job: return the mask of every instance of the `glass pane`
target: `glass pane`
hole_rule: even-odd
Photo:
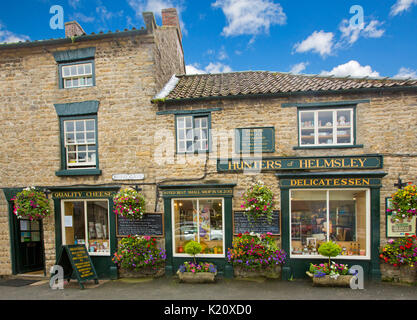
[[[192,152],[193,150],[193,142],[191,141],[187,141],[186,143],[187,147],[186,148],[188,152]]]
[[[175,253],[184,253],[184,248],[186,243],[191,240],[198,241],[197,228],[197,200],[174,200],[174,204],[173,208],[174,212],[174,247]]]
[[[66,79],[65,82],[65,88],[69,88],[72,87],[72,80],[68,79]]]
[[[92,73],[91,62],[90,64],[86,64],[85,67],[85,74],[90,74]]]
[[[36,242],[40,242],[40,232],[31,232],[31,241]]]
[[[86,120],[86,130],[89,131],[94,131],[95,129],[95,121],[93,120]]]
[[[30,221],[28,220],[19,220],[20,224],[20,231],[30,231]]]
[[[78,65],[78,75],[80,75],[84,74],[84,65]]]
[[[93,85],[93,81],[92,77],[88,77],[87,80],[87,84],[88,86],[92,86]]]
[[[337,125],[345,127],[346,126],[351,126],[351,110],[343,110],[341,111],[337,111]]]
[[[178,132],[178,139],[183,140],[185,139],[185,131],[183,129],[179,129]]]
[[[79,143],[85,143],[85,134],[83,133],[77,133],[76,136],[76,142]]]
[[[73,143],[75,142],[74,138],[74,134],[72,133],[68,133],[70,134],[66,134],[66,142],[69,143]]]
[[[40,231],[40,225],[39,221],[33,220],[35,221],[31,221],[31,231]]]
[[[327,211],[326,191],[292,190],[291,193],[291,251],[292,255],[318,254],[317,250],[320,244],[327,240]]]
[[[88,162],[90,162],[95,163],[96,161],[96,153],[94,152],[90,153],[88,153]]]
[[[68,163],[71,164],[75,164],[77,162],[76,157],[76,153],[74,152],[69,152],[68,155]]]
[[[21,232],[21,242],[30,242],[31,240],[31,233],[29,232]]]
[[[108,206],[107,201],[87,201],[87,210],[88,232],[88,248],[89,252],[106,253],[110,252],[109,234],[108,219]]]
[[[69,67],[71,68],[71,75],[73,76],[77,75],[77,68],[78,67],[74,66]]]
[[[366,191],[357,190],[337,190],[333,191],[329,191],[329,199],[330,221],[329,229],[330,235],[330,240],[337,242],[342,248],[342,255],[352,255],[357,256],[362,255],[366,255]]]
[[[179,141],[178,146],[178,151],[183,152],[185,151],[185,141]]]
[[[84,121],[76,121],[76,131],[84,131]]]
[[[72,80],[73,82],[73,87],[75,87],[79,86],[78,79],[74,79]]]
[[[318,123],[320,128],[327,127],[332,127],[333,125],[333,111],[318,111]]]
[[[192,117],[185,117],[185,124],[186,128],[192,128]]]
[[[184,128],[185,122],[185,121],[184,117],[181,117],[177,118],[177,127],[180,128]]]
[[[304,145],[315,144],[315,135],[314,116],[314,112],[300,112],[300,131],[301,137],[300,141],[301,145]]]
[[[85,227],[84,206],[84,202],[80,201],[76,202],[65,201],[64,204],[64,212],[65,244],[69,245],[72,244],[85,244]]]
[[[207,125],[208,123],[207,117],[203,117],[205,118],[201,118],[201,126],[202,128],[206,128],[209,126]]]
[[[79,84],[80,86],[84,86],[85,84],[85,79],[83,78],[79,78]]]
[[[200,243],[202,246],[202,254],[221,254],[224,252],[223,243],[222,203],[221,199],[214,199],[212,200],[199,200],[199,207],[200,211],[199,220],[199,229]]]
[[[81,146],[78,146],[78,151],[81,152],[81,151],[85,152],[87,150],[87,146],[85,145]]]
[[[193,138],[193,131],[192,129],[188,129],[187,131],[186,129],[186,139],[188,140],[192,140]]]
[[[78,153],[78,162],[86,162],[86,154],[85,152],[82,152]]]
[[[65,121],[65,128],[66,132],[73,132],[74,130],[74,122],[72,121]]]
[[[94,143],[95,141],[95,133],[93,132],[87,132],[86,137],[87,135],[87,143]]]
[[[68,67],[64,67],[62,68],[63,74],[63,76],[66,77],[70,76],[70,68]]]
[[[195,118],[194,121],[194,128],[200,128],[201,120],[200,118]]]

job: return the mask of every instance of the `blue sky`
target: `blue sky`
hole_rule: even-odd
[[[93,32],[139,28],[144,25],[141,15],[141,11],[154,11],[159,26],[161,22],[160,12],[162,8],[175,7],[179,10],[183,34],[183,44],[188,73],[260,70],[313,74],[330,74],[340,76],[417,78],[417,0],[327,0],[323,1],[267,0],[121,0],[117,1],[95,0],[40,0],[4,1],[0,2],[0,42],[13,42],[21,40],[36,40],[64,37],[64,30],[51,30],[49,23],[52,16],[49,12],[51,5],[59,5],[64,8],[64,21],[77,20],[88,34]],[[352,5],[361,8],[350,12]]]

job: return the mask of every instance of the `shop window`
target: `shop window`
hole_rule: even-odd
[[[352,107],[347,109],[331,109],[309,110],[299,110],[299,146],[337,146],[352,145],[355,143],[354,130],[354,111]]]
[[[91,255],[110,255],[108,204],[108,200],[84,200],[82,201],[64,201],[63,210],[63,228],[64,232],[63,243],[67,245],[76,244],[84,244]]]
[[[202,256],[219,256],[224,257],[224,207],[222,199],[189,199],[185,200],[173,200],[173,226],[174,242],[173,240],[174,254],[177,256],[186,255],[184,251],[185,245],[191,240],[199,242],[202,246]]]
[[[352,256],[369,257],[369,206],[369,190],[347,190],[291,190],[291,257],[301,257],[306,256],[310,257],[319,256],[317,249],[321,243],[331,240],[339,244],[342,248],[341,256],[346,257]]]
[[[207,115],[188,115],[186,116],[177,116],[176,119],[177,141],[177,152],[184,153],[205,152],[209,150],[209,139],[210,117]]]

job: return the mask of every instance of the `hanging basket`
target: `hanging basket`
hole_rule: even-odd
[[[50,214],[49,202],[44,193],[40,191],[33,187],[28,187],[23,190],[16,195],[12,200],[14,201],[14,214],[20,219],[38,220],[42,219],[46,217]]]
[[[146,205],[144,196],[140,193],[135,190],[126,188],[121,190],[115,195],[113,199],[114,205],[114,213],[128,219],[141,219],[145,213],[145,209]]]

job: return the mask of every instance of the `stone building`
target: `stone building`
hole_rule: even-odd
[[[92,255],[99,276],[116,276],[110,254],[116,247],[115,224],[110,193],[117,189],[111,175],[132,172],[146,172],[145,181],[154,181],[154,175],[148,169],[153,143],[153,131],[158,120],[151,99],[173,75],[185,73],[182,39],[176,9],[163,9],[163,25],[157,27],[153,13],[147,12],[143,13],[146,28],[94,34],[86,34],[77,22],[65,23],[65,38],[0,45],[0,105],[2,109],[0,120],[1,143],[0,152],[0,182],[2,190],[0,204],[0,274],[18,274],[41,269],[48,275],[50,267],[54,265],[62,244],[84,243],[85,230],[73,230],[65,224],[65,216],[74,217],[73,223],[87,227],[89,222],[100,223],[104,229]],[[31,185],[48,191],[53,213],[40,224],[17,220],[13,213],[12,197],[19,191]],[[155,193],[151,188],[143,190],[149,198]],[[76,218],[77,212],[83,214],[85,209],[84,219]],[[96,217],[87,217],[90,213]]]
[[[185,75],[180,29],[175,10],[163,10],[163,26],[156,25],[152,14],[144,13],[146,29],[85,36],[81,27],[74,23],[66,25],[77,33],[66,38],[5,45],[0,45],[0,105],[3,109],[1,115],[0,174],[3,193],[0,203],[0,274],[22,273],[37,269],[47,271],[55,262],[63,244],[85,244],[101,278],[117,277],[117,270],[111,260],[119,239],[132,227],[114,216],[112,197],[122,186],[140,187],[147,200],[147,210],[152,220],[144,234],[156,236],[167,251],[166,274],[174,274],[180,263],[189,258],[184,252],[184,244],[191,239],[201,241],[203,248],[202,259],[216,263],[220,274],[231,278],[233,270],[225,257],[234,235],[245,230],[271,232],[288,256],[282,278],[303,277],[310,261],[318,261],[317,246],[325,240],[335,240],[345,249],[337,261],[362,265],[367,276],[379,279],[379,248],[394,231],[398,235],[415,230],[415,221],[401,226],[391,225],[385,214],[386,200],[396,189],[399,180],[416,183],[417,170],[415,146],[417,121],[414,113],[417,102],[417,80],[338,78],[255,71],[218,74]],[[276,198],[273,223],[248,226],[242,214],[242,194],[259,179],[272,190]],[[13,214],[12,197],[27,186],[35,186],[47,192],[53,213],[39,225],[19,221]]]

